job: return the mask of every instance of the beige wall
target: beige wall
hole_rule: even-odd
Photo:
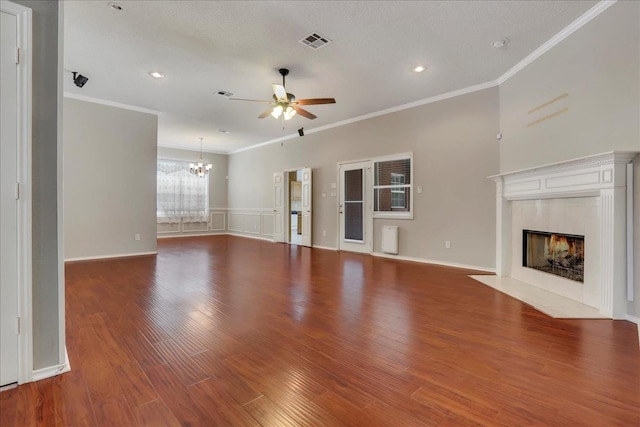
[[[397,224],[400,231],[399,255],[490,268],[495,267],[495,186],[486,177],[498,172],[498,146],[495,136],[498,130],[498,89],[492,88],[481,91],[315,133],[309,133],[304,137],[233,154],[229,156],[229,209],[272,208],[272,174],[277,171],[306,166],[313,167],[313,200],[314,212],[313,245],[337,248],[337,198],[331,196],[331,183],[337,183],[337,163],[405,152],[414,153],[414,220],[374,220],[374,252],[380,252],[381,227],[386,224]],[[445,249],[444,240],[452,241],[452,249]],[[416,194],[415,189],[419,185],[424,187],[423,194]],[[292,128],[306,123],[297,121]]]
[[[227,170],[228,156],[225,154],[221,154],[202,152],[203,161],[211,163],[213,167],[208,176],[209,182],[209,208],[226,208],[227,204]],[[158,147],[157,155],[159,159],[167,159],[194,162],[198,160],[200,156],[200,151],[195,151],[162,147]]]
[[[156,179],[157,157],[157,116],[73,99],[64,98],[64,235],[65,259],[92,258],[156,252]],[[140,241],[134,240],[134,234],[140,234]]]
[[[500,126],[503,136],[500,146],[500,171],[507,172],[615,150],[640,150],[639,62],[640,14],[640,2],[621,1],[617,3],[529,65],[500,86]],[[565,108],[569,111],[531,126],[527,124]],[[569,94],[565,98],[531,113],[529,111],[563,94]]]

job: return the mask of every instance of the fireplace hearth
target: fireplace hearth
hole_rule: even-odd
[[[559,276],[568,279],[578,282],[584,283],[584,253],[585,241],[584,236],[551,232],[528,230],[523,230],[523,266]]]

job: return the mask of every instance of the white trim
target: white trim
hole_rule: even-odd
[[[132,257],[152,255],[157,255],[157,251],[151,251],[149,252],[128,253],[124,254],[114,254],[93,256],[79,257],[67,258],[63,261],[68,262],[82,261],[93,260],[110,259],[128,257]]]
[[[634,217],[633,213],[634,209],[634,165],[632,161],[627,164],[627,178],[626,182],[627,186],[626,197],[626,209],[627,233],[626,237],[627,255],[627,301],[634,301],[634,240],[633,231],[634,233]]]
[[[400,256],[377,252],[373,252],[371,255],[378,257],[386,258],[404,261],[408,261],[449,267],[493,273],[495,273],[495,268],[490,268],[478,266],[434,260],[414,257]]]
[[[18,86],[18,148],[18,161],[17,170],[21,196],[18,204],[18,245],[17,249],[19,258],[18,273],[18,312],[21,319],[21,332],[19,336],[18,351],[18,383],[21,384],[32,381],[33,354],[32,307],[32,129],[32,12],[30,8],[3,0],[0,4],[0,9],[5,12],[17,17],[17,43],[21,52],[21,60],[17,70]]]
[[[57,250],[58,284],[58,362],[64,361],[63,370],[57,373],[62,373],[70,370],[66,346],[66,324],[65,283],[64,252],[64,174],[63,169],[64,159],[63,118],[64,110],[63,106],[64,68],[64,9],[65,1],[58,2],[58,76],[57,99],[57,179],[56,187],[57,197]]]
[[[627,321],[629,321],[638,325],[639,327],[639,338],[640,336],[640,317],[637,317],[633,315],[627,313],[625,317]]]
[[[33,381],[38,381],[59,375],[70,371],[71,368],[66,347],[63,347],[63,358],[64,362],[60,364],[32,371],[31,377]]]
[[[111,101],[101,99],[78,94],[73,93],[69,92],[64,92],[64,97],[77,100],[99,104],[118,108],[140,112],[154,115],[158,115],[163,114],[159,111],[145,108]]]
[[[261,240],[269,242],[273,242],[273,239],[271,238],[262,237],[253,235],[246,235],[238,233],[233,232],[229,232],[227,233],[223,233],[225,234],[233,236],[246,238],[258,240]]]
[[[228,234],[229,233],[223,232],[214,232],[210,231],[210,232],[195,233],[187,234],[168,234],[171,233],[180,233],[178,232],[166,232],[166,235],[159,235],[158,234],[157,239],[164,239],[184,237],[193,237],[212,236]]]
[[[346,125],[360,121],[424,105],[467,94],[497,86],[498,82],[494,80],[465,88],[445,93],[420,100],[371,113],[311,129],[305,131],[306,135]],[[299,137],[298,133],[286,136],[267,141],[261,143],[231,151],[227,154],[234,154]]]
[[[325,250],[336,251],[337,253],[338,249],[339,248],[334,247],[330,247],[318,245],[312,245],[312,248]]]
[[[535,50],[530,54],[497,79],[497,84],[502,84],[517,73],[572,34],[618,1],[616,0],[605,0],[598,3],[546,42]]]

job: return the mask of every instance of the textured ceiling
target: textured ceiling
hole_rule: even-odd
[[[116,11],[105,1],[65,1],[64,17],[65,69],[80,72],[91,80],[81,89],[74,86],[70,76],[64,79],[66,92],[159,111],[159,145],[199,149],[199,137],[204,137],[205,151],[228,152],[294,134],[301,125],[307,130],[494,80],[500,76],[597,3],[593,1],[196,1],[144,1],[118,1],[124,10]],[[337,104],[310,106],[306,108],[319,117],[312,121],[298,116],[284,124],[270,117],[260,120],[256,117],[266,108],[264,104],[233,101],[215,94],[219,90],[231,91],[236,97],[269,100],[272,93],[270,84],[282,81],[277,70],[282,67],[290,68],[286,89],[298,98],[335,97]],[[297,42],[314,31],[330,39],[332,43],[316,51]],[[510,42],[505,49],[493,49],[490,42],[507,37]],[[164,72],[166,78],[158,80],[146,74],[153,70]],[[410,70],[420,63],[429,69],[418,75]],[[218,129],[229,130],[229,134],[219,133]]]

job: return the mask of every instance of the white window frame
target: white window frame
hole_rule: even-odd
[[[404,193],[408,187],[410,196],[409,205],[409,211],[396,212],[392,211],[380,212],[375,210],[377,206],[373,206],[373,219],[382,218],[405,219],[413,220],[414,210],[414,204],[413,177],[414,171],[413,152],[408,152],[385,156],[377,157],[371,159],[373,169],[375,170],[376,166],[376,163],[388,161],[409,159],[410,163],[410,169],[409,180],[410,184],[405,184]],[[396,185],[375,185],[375,172],[372,184],[374,194],[376,189],[392,188],[391,191],[399,191],[393,189],[399,187]],[[406,206],[406,192],[405,194],[405,208]]]

